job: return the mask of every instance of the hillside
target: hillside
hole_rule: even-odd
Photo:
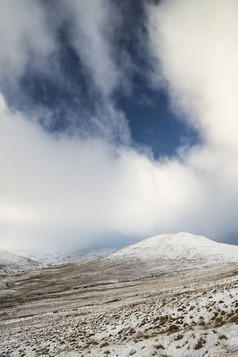
[[[92,248],[76,250],[67,252],[48,253],[42,253],[37,251],[23,250],[13,250],[15,251],[0,250],[0,275],[4,275],[9,274],[25,272],[31,270],[44,268],[52,266],[64,265],[86,261],[95,259],[99,257],[105,256],[109,254],[115,250],[111,247],[105,247],[101,248]]]
[[[202,236],[181,232],[179,233],[164,234],[145,239],[138,243],[127,247],[111,254],[109,258],[138,258],[142,260],[190,260],[194,261],[196,260],[207,261],[211,260],[212,263],[222,261],[238,261],[238,246],[226,244],[218,243]]]
[[[78,357],[83,356],[155,356],[178,357],[182,356],[211,357],[238,356],[238,270],[237,247],[215,243],[206,238],[185,233],[177,233],[152,237],[104,257],[73,264],[53,266],[21,273],[2,276],[0,286],[0,355],[4,357],[25,356],[33,357],[42,356]]]

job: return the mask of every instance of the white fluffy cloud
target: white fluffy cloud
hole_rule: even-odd
[[[118,234],[138,237],[160,230],[166,229],[171,224],[171,220],[177,223],[184,216],[184,212],[193,211],[190,204],[191,198],[198,205],[202,202],[199,182],[194,173],[188,172],[186,168],[176,162],[155,163],[131,149],[117,149],[104,142],[91,140],[81,141],[76,138],[61,137],[55,138],[43,132],[37,125],[30,122],[19,113],[12,114],[7,107],[2,105],[0,127],[1,197],[0,211],[1,241],[4,246],[45,246],[62,244],[67,246],[67,242],[77,241],[79,246],[85,243],[85,237],[95,243],[99,235],[106,235],[117,232]]]
[[[187,115],[189,121],[198,126],[207,140],[215,145],[221,145],[238,150],[238,143],[236,135],[238,129],[238,110],[237,101],[238,71],[237,67],[238,55],[237,39],[238,35],[238,25],[236,17],[238,6],[237,1],[213,0],[209,1],[183,0],[179,1],[169,0],[162,2],[161,6],[149,9],[151,42],[155,56],[159,59],[164,77],[167,81],[175,106],[179,106]]]
[[[87,242],[97,243],[99,238],[117,234],[134,239],[161,232],[179,230],[186,230],[218,237],[220,232],[225,233],[228,225],[235,229],[234,214],[238,200],[237,179],[237,168],[232,168],[233,158],[228,161],[225,153],[200,148],[184,155],[182,160],[166,160],[159,162],[153,161],[131,149],[116,148],[102,141],[88,140],[84,141],[63,136],[55,138],[43,132],[39,126],[30,122],[19,113],[11,113],[7,107],[2,104],[0,126],[0,160],[1,164],[0,193],[0,225],[1,243],[3,247],[68,248],[72,246],[82,246]],[[216,159],[226,160],[223,164]]]
[[[161,6],[148,8],[150,38],[152,52],[157,60],[159,71],[167,82],[174,110],[180,110],[186,120],[198,128],[204,143],[202,147],[197,149],[191,149],[186,160],[187,169],[194,168],[203,176],[202,184],[208,191],[206,210],[208,214],[205,224],[213,234],[219,235],[218,230],[228,236],[233,231],[237,238],[237,227],[235,216],[238,206],[238,170],[237,166],[238,150],[237,134],[238,130],[238,107],[237,94],[238,72],[237,68],[238,52],[237,38],[238,34],[238,27],[236,16],[238,5],[236,1],[205,1],[185,0],[179,1],[170,0],[162,2]]]

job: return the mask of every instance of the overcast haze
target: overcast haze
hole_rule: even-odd
[[[0,188],[0,248],[61,249],[81,248],[90,244],[101,244],[121,246],[160,233],[183,231],[204,235],[218,241],[238,244],[238,139],[238,24],[237,20],[238,4],[236,0],[173,0],[157,1],[61,0],[1,0],[0,5]]]

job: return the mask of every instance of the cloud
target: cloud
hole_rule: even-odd
[[[2,104],[0,125],[1,199],[0,209],[1,247],[19,247],[57,249],[85,246],[85,242],[96,243],[101,240],[108,240],[112,245],[111,236],[127,236],[127,242],[157,233],[178,230],[188,230],[200,233],[210,233],[218,235],[232,219],[232,211],[237,202],[230,204],[231,195],[235,193],[232,186],[228,189],[225,179],[230,179],[230,163],[226,162],[226,169],[220,175],[220,181],[214,181],[221,167],[210,168],[209,162],[213,163],[218,154],[206,151],[198,149],[183,155],[183,160],[163,160],[156,162],[132,149],[113,146],[101,140],[81,140],[63,135],[55,137],[44,132],[38,125],[33,123],[19,113],[11,113],[6,105]],[[236,188],[237,171],[234,169],[233,184]],[[204,162],[208,164],[209,168],[204,167]],[[219,189],[219,201],[216,195]],[[217,220],[222,214],[223,220]]]
[[[120,74],[121,74],[114,60],[110,40],[113,36],[114,24],[112,18],[114,14],[110,9],[110,3],[106,0],[100,0],[96,2],[92,0],[86,2],[82,0],[63,0],[61,1],[64,6],[71,21],[71,40],[75,48],[78,55],[89,72],[90,73],[95,84],[102,92],[107,97],[118,85]]]
[[[184,117],[199,128],[205,139],[214,144],[221,145],[237,150],[238,146],[236,135],[238,128],[237,116],[238,112],[237,101],[237,86],[238,72],[237,68],[238,52],[237,40],[238,26],[235,15],[238,9],[238,3],[232,0],[228,2],[223,0],[215,1],[193,1],[183,0],[178,2],[171,0],[162,2],[161,6],[149,8],[150,29],[152,50],[160,65],[164,78],[168,81],[168,86],[175,108],[179,107],[184,113]]]
[[[53,137],[46,133],[36,124],[29,121],[19,113],[11,113],[5,104],[1,109],[0,133],[1,191],[0,219],[2,246],[37,246],[44,247],[76,244],[80,246],[84,244],[86,235],[88,241],[97,242],[98,236],[114,234],[132,236],[142,236],[159,228],[166,229],[171,220],[177,223],[187,210],[191,211],[190,201],[192,196],[195,202],[200,203],[201,196],[196,176],[181,165],[176,162],[155,163],[131,149],[112,146],[100,140],[81,140],[67,136]]]
[[[149,29],[152,53],[157,62],[158,79],[162,75],[167,84],[173,106],[188,122],[199,130],[203,141],[203,147],[192,149],[187,153],[186,166],[188,170],[196,170],[200,176],[201,183],[207,193],[206,204],[204,208],[208,215],[204,219],[204,225],[209,232],[218,237],[222,234],[228,236],[232,231],[237,233],[237,225],[234,218],[234,213],[238,207],[238,172],[237,167],[238,147],[236,135],[238,128],[237,113],[238,115],[237,94],[238,73],[237,69],[238,49],[237,42],[238,26],[235,16],[238,6],[236,1],[191,1],[185,0],[179,1],[170,0],[161,2],[161,6],[148,6]]]
[[[122,69],[118,67],[116,58],[113,52],[114,27],[119,26],[109,1],[104,0],[94,1],[62,1],[49,3],[41,1],[34,3],[28,0],[18,1],[2,1],[0,5],[0,48],[5,49],[0,52],[0,88],[11,107],[22,110],[30,118],[40,121],[46,129],[57,127],[59,122],[64,121],[70,132],[77,130],[80,137],[99,137],[109,141],[116,141],[127,145],[130,140],[130,132],[127,121],[123,112],[115,106],[112,97],[113,91],[119,86],[126,86],[127,79]],[[73,62],[74,69],[70,67],[72,63],[65,63],[65,54],[69,55],[69,60]],[[22,83],[28,83],[27,91]],[[37,97],[41,97],[42,101],[45,105],[39,102]],[[57,95],[61,96],[61,100],[57,99]],[[32,89],[32,96],[28,94]],[[58,94],[54,97],[54,90]],[[51,101],[46,97],[53,98]]]
[[[49,29],[45,12],[43,10],[39,2],[33,2],[29,0],[22,0],[21,2],[17,1],[1,1],[0,6],[0,45],[1,49],[0,62],[0,80],[2,85],[4,81],[10,81],[12,85],[24,72],[29,62],[39,68],[44,68],[43,62],[56,50],[55,46],[54,35]]]
[[[59,21],[71,18],[74,26],[71,40],[85,66],[91,74],[92,82],[100,93],[103,103],[89,119],[87,135],[80,135],[76,130],[51,134],[43,130],[39,123],[28,114],[8,106],[3,97],[0,97],[0,240],[2,248],[18,247],[23,248],[64,249],[107,240],[111,242],[112,237],[125,237],[127,243],[151,235],[170,231],[188,231],[205,235],[218,240],[236,242],[238,227],[236,213],[238,209],[237,123],[236,86],[238,82],[236,66],[238,49],[235,40],[238,27],[235,17],[237,10],[235,1],[165,1],[158,6],[148,7],[148,27],[151,51],[147,56],[155,58],[154,82],[164,80],[170,94],[173,108],[200,132],[203,141],[199,146],[178,148],[177,156],[172,158],[162,158],[157,161],[130,146],[130,135],[126,118],[114,105],[111,96],[114,90],[123,80],[124,72],[117,64],[112,54],[112,44],[108,32],[112,9],[101,6],[107,2],[99,1],[92,9],[92,2],[70,1],[66,3],[62,1],[67,11]],[[57,53],[58,43],[55,34],[57,23],[50,32],[44,8],[37,5],[32,5],[31,17],[19,9],[19,18],[12,30],[6,25],[6,39],[0,39],[1,46],[8,48],[0,57],[1,76],[7,68],[5,75],[16,79],[20,77],[26,69],[30,53],[39,54],[40,58],[49,59],[51,52]],[[12,15],[10,5],[5,5]],[[28,6],[27,0],[21,6]],[[70,109],[68,115],[74,115]],[[98,131],[101,135],[93,135]]]

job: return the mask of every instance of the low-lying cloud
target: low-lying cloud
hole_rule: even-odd
[[[236,229],[235,215],[237,200],[237,171],[232,165],[234,157],[227,161],[226,153],[199,148],[182,155],[181,159],[154,161],[130,148],[116,147],[99,140],[81,140],[67,136],[55,137],[46,133],[38,126],[17,113],[11,113],[6,107],[1,113],[0,132],[1,152],[0,156],[1,166],[1,206],[0,213],[2,246],[10,247],[67,248],[78,246],[85,246],[85,242],[98,243],[98,237],[127,236],[128,241],[162,232],[183,230],[206,234],[225,240],[230,229]],[[223,159],[223,165],[217,159]]]
[[[142,237],[158,230],[165,230],[172,220],[178,222],[187,210],[192,211],[189,204],[192,192],[194,201],[199,204],[201,197],[199,193],[199,183],[193,173],[187,172],[186,168],[176,162],[157,163],[129,148],[117,147],[111,145],[100,140],[83,140],[66,136],[54,137],[46,133],[36,124],[30,122],[20,114],[11,112],[5,107],[1,112],[0,132],[1,152],[0,156],[1,164],[1,240],[4,245],[37,245],[44,246],[49,244],[56,245],[70,243],[70,235],[74,240],[77,233],[77,244],[81,245],[85,243],[85,236],[89,241],[96,242],[98,236],[114,234]]]

